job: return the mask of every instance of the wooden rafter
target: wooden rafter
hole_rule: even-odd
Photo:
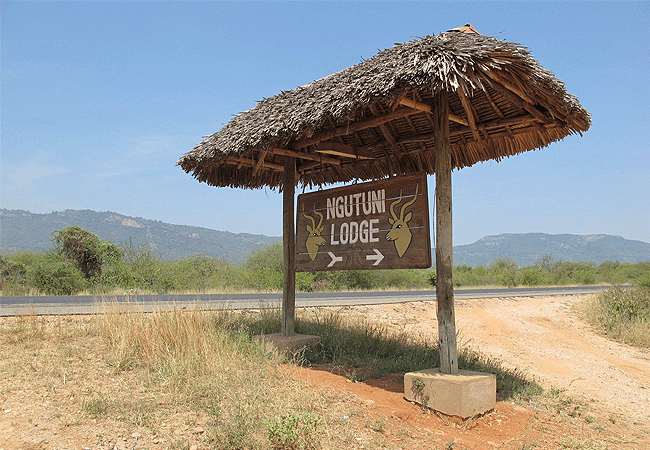
[[[273,147],[269,149],[272,154],[285,156],[292,157],[305,160],[316,161],[323,164],[340,165],[340,160],[320,155],[321,154],[314,154],[302,152],[298,152],[288,149]]]
[[[236,165],[240,167],[244,166],[249,167],[255,167],[255,161],[239,157],[230,156],[225,159],[225,163],[231,165]],[[264,167],[272,170],[281,172],[284,170],[283,166],[274,163],[264,162]]]
[[[386,123],[382,123],[378,126],[386,141],[395,146],[395,139],[392,135]],[[372,104],[368,107],[375,116],[381,116],[381,112],[380,112],[375,104]]]
[[[266,155],[268,151],[268,149],[264,149],[260,154],[257,162],[254,166],[253,171],[253,176],[255,176],[262,166],[265,161]]]
[[[375,127],[381,124],[417,113],[418,111],[408,108],[400,108],[395,111],[368,119],[335,128],[315,135],[311,137],[298,140],[291,145],[292,149],[297,150],[332,138],[336,136],[341,136],[351,134],[353,132]]]
[[[503,114],[496,104],[487,90],[488,89],[484,89],[483,91],[488,101],[500,119],[504,119],[504,115]]]
[[[403,99],[405,98],[409,91],[409,89],[405,88],[397,97],[393,102],[390,108],[391,112],[395,111],[400,105],[403,105],[402,100]]]
[[[508,128],[512,126],[526,126],[536,122],[534,117],[529,116],[518,117],[507,119],[500,119],[479,124],[480,129],[488,130],[498,128],[505,128],[512,133],[514,132]],[[435,136],[433,133],[427,133],[401,139],[396,142],[399,144],[405,144],[433,140]],[[461,136],[469,130],[465,129],[449,131],[450,137],[456,137]],[[503,134],[498,132],[496,133],[489,133],[490,138]],[[480,140],[480,135],[477,127],[477,135],[473,135],[475,140],[478,134]],[[550,124],[545,126],[546,129],[554,124]],[[515,131],[514,134],[520,134]],[[362,146],[359,150],[364,149]],[[470,140],[469,142],[474,142]]]
[[[491,85],[504,95],[518,107],[525,110],[543,122],[548,123],[552,121],[551,118],[540,111],[534,106],[536,102],[522,91],[518,88],[507,81],[493,71],[486,71],[485,73],[495,82]]]
[[[473,107],[472,107],[471,103],[465,94],[462,86],[457,87],[457,93],[461,101],[463,107],[466,113],[468,120],[469,127],[475,140],[479,143],[481,141],[479,133],[476,125],[477,117]]]
[[[323,142],[313,149],[315,152],[357,159],[374,159],[372,153],[350,145],[331,142]]]
[[[425,103],[405,98],[400,99],[400,104],[423,112],[431,113],[431,106]],[[461,117],[457,115],[450,112],[449,115],[449,120],[460,124],[465,126],[469,126],[468,121]]]

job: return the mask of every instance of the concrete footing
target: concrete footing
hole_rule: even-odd
[[[413,401],[439,412],[451,416],[456,416],[467,419],[494,409],[496,405],[496,376],[492,374],[462,370],[456,375],[442,374],[439,369],[428,369],[405,374],[404,381],[405,396],[407,400]]]
[[[268,352],[274,352],[288,357],[289,358],[294,358],[307,347],[311,347],[319,344],[321,340],[319,336],[295,334],[291,336],[285,336],[280,333],[275,333],[273,334],[261,335],[254,337],[263,347]]]

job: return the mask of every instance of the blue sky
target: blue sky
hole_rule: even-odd
[[[197,182],[174,163],[204,137],[219,130],[233,115],[253,107],[258,101],[348,67],[391,45],[470,23],[481,33],[525,45],[540,63],[555,74],[592,114],[593,126],[583,137],[571,136],[549,147],[496,162],[482,163],[453,173],[454,243],[467,244],[489,234],[532,232],[617,235],[650,243],[650,151],[647,136],[650,119],[650,2],[226,2],[18,2],[1,1],[1,112],[0,201],[1,207],[41,213],[71,209],[89,209],[229,231],[281,235],[281,196],[277,191],[216,188]],[[435,183],[430,179],[430,197]]]

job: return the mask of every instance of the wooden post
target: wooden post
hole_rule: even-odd
[[[296,159],[292,157],[286,157],[284,164],[283,207],[283,248],[284,266],[283,289],[282,312],[282,330],[281,332],[283,336],[293,336],[295,332],[295,224],[295,216],[294,203],[296,172]]]
[[[437,280],[436,289],[440,355],[441,360],[440,371],[445,374],[458,374],[458,366],[452,271],[453,263],[452,214],[451,152],[449,136],[449,108],[446,91],[435,95],[433,107],[433,118],[436,126],[435,135],[436,154],[435,163],[436,186],[435,190],[436,200],[436,266]]]

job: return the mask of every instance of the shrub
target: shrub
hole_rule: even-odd
[[[650,347],[650,288],[640,287],[632,289],[624,289],[616,287],[597,295],[587,306],[586,313],[588,320],[602,329],[604,333],[616,339],[629,344],[644,347]]]
[[[299,413],[294,413],[284,416],[272,418],[267,422],[268,436],[274,450],[306,450],[319,448],[319,428],[321,421],[317,415],[309,412],[303,412]]]
[[[42,261],[31,267],[27,271],[26,275],[28,284],[46,294],[53,295],[70,295],[75,294],[85,289],[87,285],[87,281],[83,273],[73,265],[70,261],[61,258],[57,255],[52,254],[45,256]]]
[[[26,293],[27,289],[25,281],[26,271],[24,264],[7,260],[4,257],[0,256],[0,291],[6,295],[23,295]]]
[[[488,269],[490,273],[490,277],[496,284],[505,285],[503,286],[513,287],[517,285],[517,264],[512,260],[505,258],[501,258],[489,265]]]
[[[546,280],[542,272],[542,268],[538,266],[529,266],[521,269],[520,274],[521,284],[528,286],[538,286],[544,284]]]
[[[70,260],[78,269],[82,271],[86,278],[90,279],[100,275],[103,263],[109,261],[115,261],[119,259],[121,255],[120,251],[115,245],[110,242],[100,241],[98,237],[93,233],[76,226],[71,226],[62,230],[58,230],[53,233],[53,238],[56,252]]]

